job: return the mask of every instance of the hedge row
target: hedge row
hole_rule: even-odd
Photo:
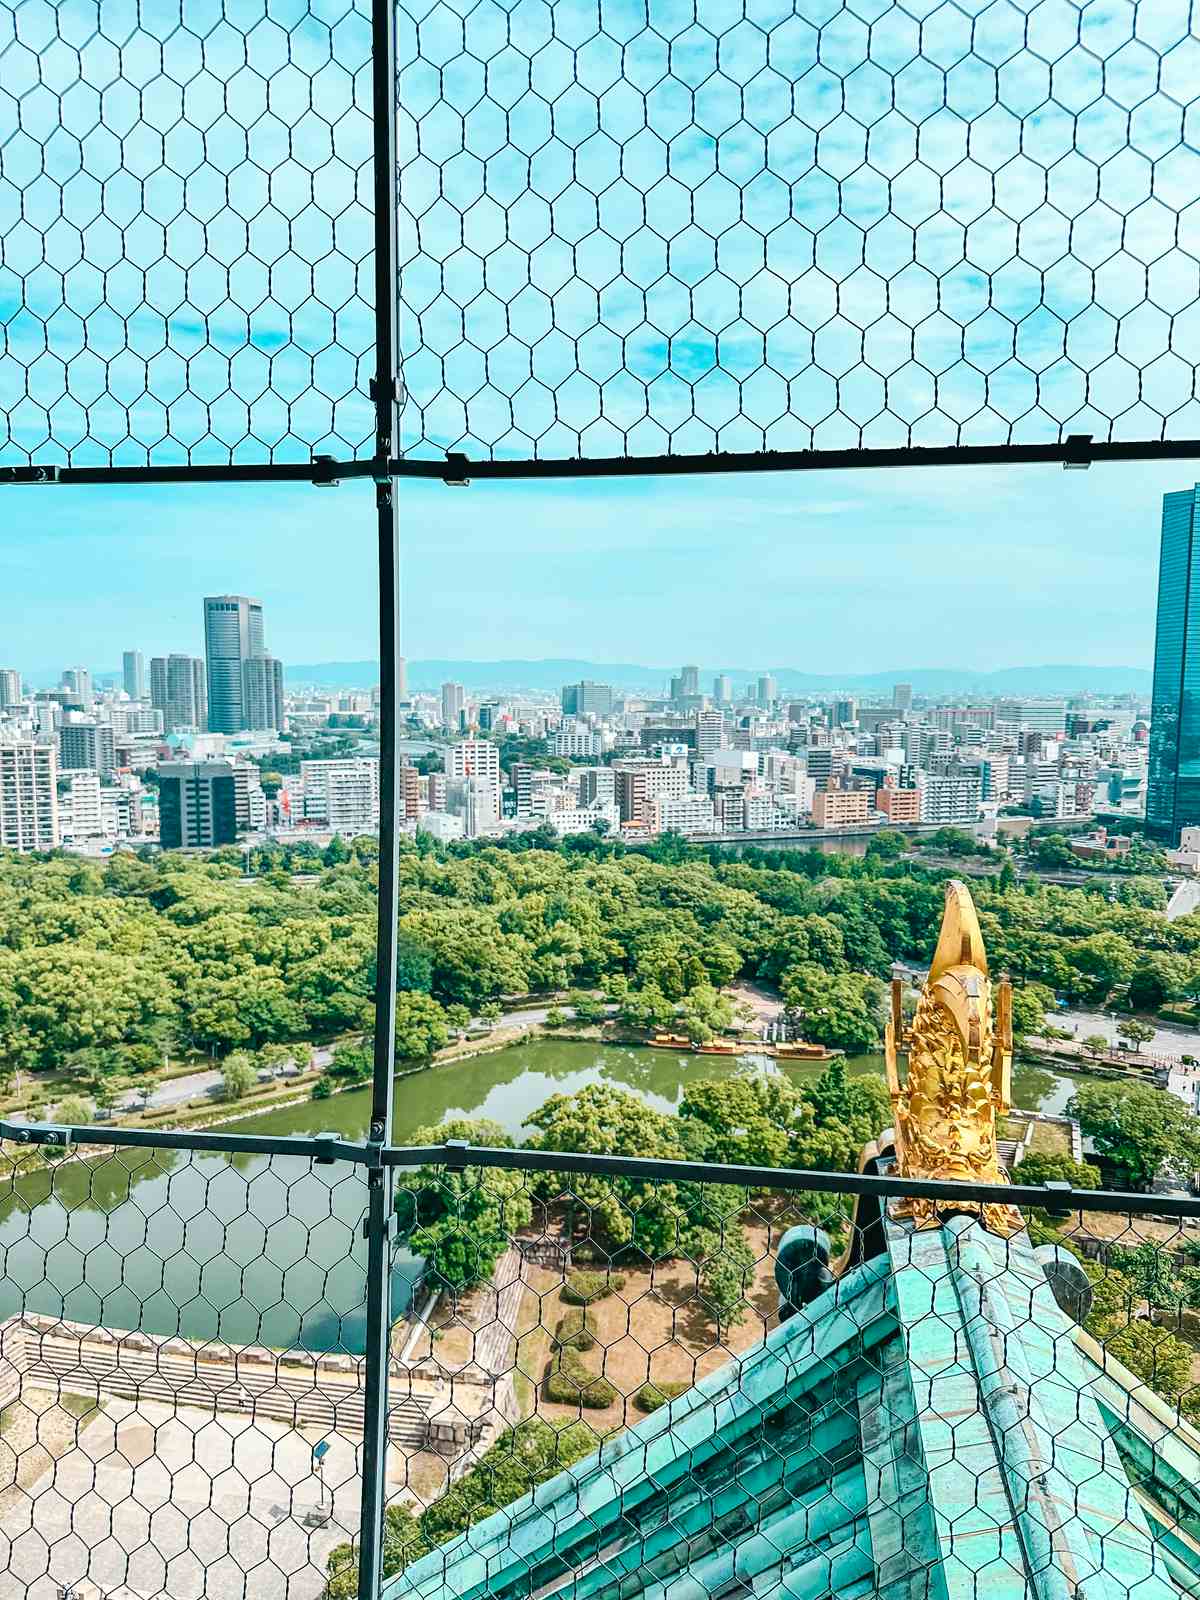
[[[556,1343],[561,1347],[569,1347],[581,1351],[586,1351],[594,1348],[596,1341],[594,1333],[588,1322],[586,1308],[581,1307],[570,1311],[560,1319],[556,1331]]]
[[[568,1344],[559,1348],[546,1379],[545,1392],[548,1400],[558,1403],[602,1410],[613,1404],[618,1396],[615,1388],[604,1376],[591,1372],[577,1350]]]
[[[672,1399],[686,1391],[691,1386],[685,1381],[665,1381],[663,1382],[647,1382],[637,1392],[634,1398],[635,1405],[644,1412],[652,1413]]]
[[[623,1274],[574,1270],[569,1273],[567,1281],[560,1291],[560,1297],[563,1302],[571,1305],[586,1306],[624,1288],[626,1280]]]

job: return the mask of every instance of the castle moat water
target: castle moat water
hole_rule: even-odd
[[[6,1266],[0,1286],[0,1318],[25,1309],[107,1326],[246,1344],[359,1352],[363,1342],[365,1249],[360,1238],[366,1188],[360,1170],[339,1164],[313,1167],[301,1157],[217,1156],[126,1149],[113,1155],[41,1168],[12,1181],[0,1200],[0,1246]],[[737,1059],[567,1040],[537,1039],[404,1077],[396,1083],[394,1137],[401,1142],[449,1117],[489,1118],[520,1141],[529,1115],[553,1093],[570,1093],[596,1081],[627,1090],[661,1112],[675,1109],[689,1083],[738,1071]],[[370,1106],[365,1088],[228,1125],[230,1133],[364,1136]],[[1014,1102],[1023,1109],[1061,1112],[1079,1080],[1066,1073],[1019,1065],[1014,1072]],[[398,1260],[393,1301],[398,1315],[406,1309],[418,1262],[402,1253]],[[823,1070],[812,1063],[771,1064],[762,1063],[800,1081]],[[882,1056],[867,1055],[848,1061],[854,1073],[883,1073]]]

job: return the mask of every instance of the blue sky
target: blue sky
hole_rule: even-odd
[[[400,485],[406,649],[409,656],[475,659],[564,656],[665,665],[685,660],[862,672],[928,666],[984,669],[1049,663],[1148,666],[1151,661],[1161,493],[1193,482],[1186,463],[1175,466],[926,469],[529,485]],[[375,655],[374,497],[364,484],[345,484],[337,490],[241,486],[215,490],[54,488],[5,490],[0,584],[6,600],[0,662],[31,672],[82,661],[98,669],[119,663],[121,648],[202,650],[200,597],[225,590],[253,593],[265,601],[268,643],[286,662],[361,659]]]
[[[1186,1],[933,0],[404,0],[398,9],[403,450],[559,456],[1048,440],[1073,431],[1127,438],[1200,437],[1200,37]],[[368,9],[364,0],[187,0],[89,0],[25,0],[0,38],[0,321],[0,461],[290,460],[369,449],[372,340]],[[406,648],[413,658],[569,655],[660,664],[687,659],[868,671],[936,665],[1150,664],[1160,495],[1200,475],[1174,466],[777,475],[688,481],[403,489]],[[262,596],[272,649],[291,662],[372,656],[375,612],[370,489],[6,490],[0,544],[2,661],[35,672],[77,659],[112,666],[123,647],[199,650],[201,595],[224,588]]]

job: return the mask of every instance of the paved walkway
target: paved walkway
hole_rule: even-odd
[[[306,1528],[303,1515],[318,1502],[318,1483],[312,1468],[312,1446],[322,1434],[263,1419],[146,1402],[112,1401],[82,1429],[77,1442],[0,1519],[0,1600],[57,1600],[60,1585],[80,1584],[82,1594],[119,1592],[123,1584],[144,1600],[318,1600],[323,1588],[328,1553],[357,1529],[360,1492],[354,1440],[333,1435],[325,1469],[326,1499],[332,1496],[334,1517],[324,1528]]]
[[[517,1333],[519,1312],[524,1289],[522,1255],[516,1248],[510,1248],[497,1263],[490,1288],[482,1298],[478,1318],[483,1324],[475,1338],[474,1362],[484,1371],[496,1379],[512,1371],[513,1347]]]

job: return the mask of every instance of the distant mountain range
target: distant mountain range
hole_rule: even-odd
[[[879,673],[815,674],[788,667],[703,667],[700,688],[709,693],[714,673],[727,672],[736,689],[755,683],[761,672],[775,676],[781,695],[821,695],[842,691],[861,695],[888,696],[894,683],[910,683],[919,695],[1069,694],[1086,691],[1099,694],[1150,693],[1151,673],[1146,668],[1044,665],[984,672],[953,668],[903,669]],[[446,681],[459,681],[470,691],[501,692],[533,691],[556,692],[564,685],[587,678],[629,691],[664,692],[679,667],[651,667],[628,663],[604,663],[562,658],[538,660],[413,660],[408,662],[408,684],[411,691],[435,691]],[[364,687],[379,681],[378,662],[372,661],[287,665],[285,674],[289,686],[310,685],[331,688]]]

